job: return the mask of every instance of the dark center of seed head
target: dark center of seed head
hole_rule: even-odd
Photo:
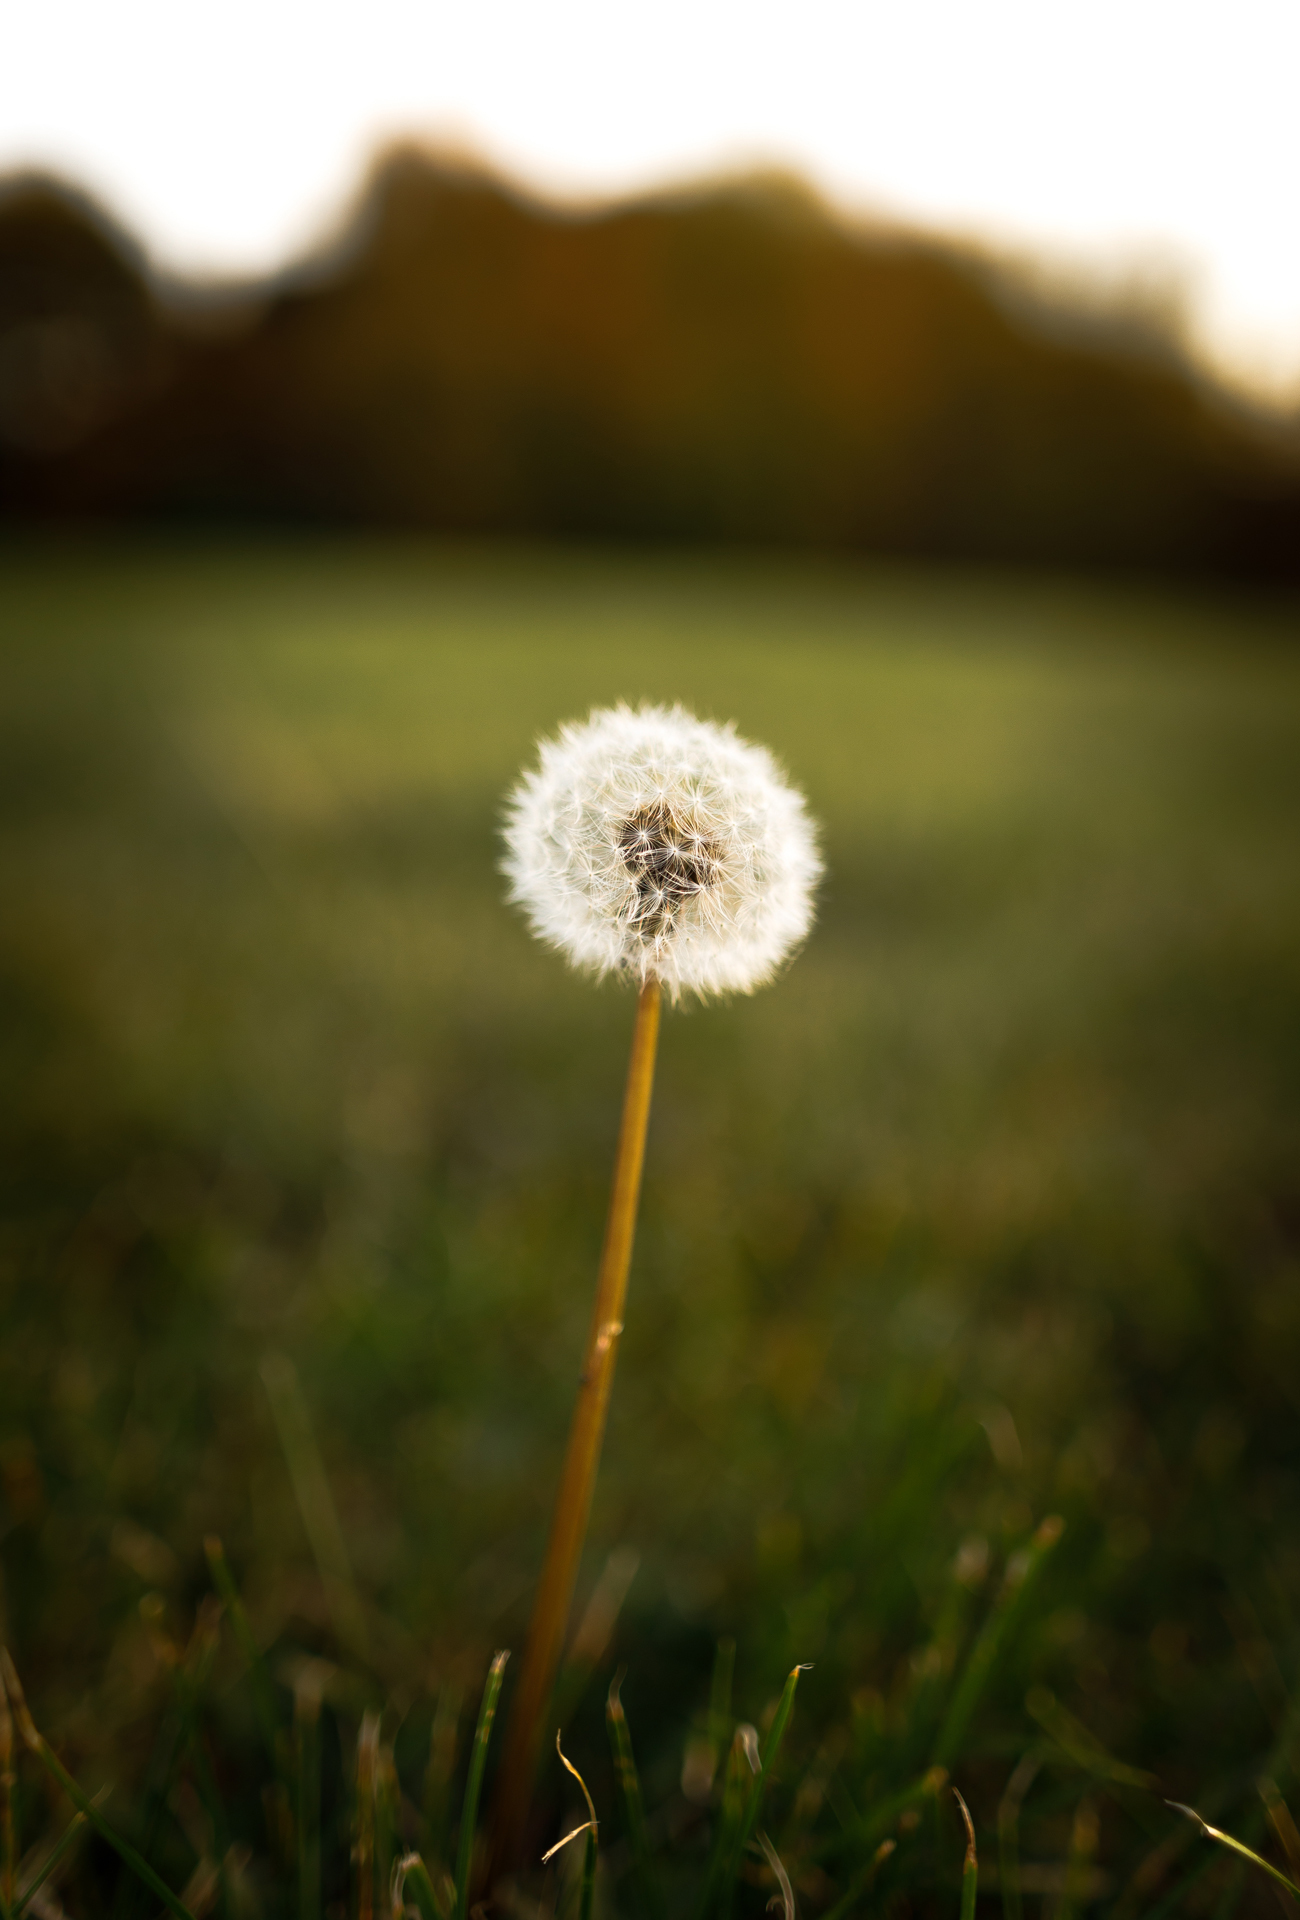
[[[638,893],[637,923],[643,934],[652,936],[664,930],[681,906],[691,897],[705,890],[715,878],[717,863],[714,845],[705,835],[679,821],[663,802],[639,809],[621,825],[618,845],[632,877]]]

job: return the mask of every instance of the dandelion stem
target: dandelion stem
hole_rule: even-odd
[[[634,1235],[652,1087],[660,1007],[658,981],[645,982],[639,996],[608,1215],[591,1323],[552,1525],[511,1713],[494,1812],[492,1859],[502,1867],[519,1846],[565,1634],[592,1501],[617,1354]]]

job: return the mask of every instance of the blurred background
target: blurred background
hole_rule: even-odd
[[[1294,1785],[1300,1652],[1300,634],[1300,295],[1293,287],[1292,10],[1064,10],[1051,30],[1008,1],[973,30],[937,4],[903,28],[872,8],[632,10],[617,28],[572,5],[541,27],[519,9],[277,9],[181,22],[138,0],[111,21],[69,0],[18,23],[0,91],[0,983],[0,1623],[44,1724],[91,1783],[147,1781],[168,1691],[166,1634],[186,1638],[219,1533],[280,1677],[305,1651],[377,1676],[417,1769],[461,1738],[491,1648],[520,1645],[567,1420],[598,1249],[632,1005],[568,974],[501,902],[499,805],[539,733],[610,700],[677,699],[774,747],[823,824],[827,874],[816,932],[783,978],[752,1000],[676,1009],[666,1021],[630,1307],[567,1684],[628,1664],[624,1695],[656,1791],[672,1793],[719,1634],[737,1640],[737,1703],[755,1718],[799,1658],[805,1752],[850,1780],[895,1733],[921,1765],[933,1692],[1043,1518],[1066,1523],[959,1759],[982,1833],[1032,1732],[1025,1691],[1048,1686],[1107,1748],[1259,1838],[1261,1768]],[[1057,1920],[1102,1898],[1226,1915],[1247,1890],[1110,1810],[1075,1876],[1037,1889]],[[1038,1800],[1043,1852],[1081,1847],[1077,1788]],[[248,1740],[230,1681],[224,1740]],[[604,1734],[578,1716],[593,1773]]]

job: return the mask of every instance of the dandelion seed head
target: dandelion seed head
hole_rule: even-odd
[[[670,994],[748,991],[767,980],[811,927],[814,888],[821,871],[814,829],[801,795],[787,784],[769,752],[738,738],[733,728],[700,721],[680,707],[619,707],[597,711],[541,744],[537,768],[524,775],[507,800],[504,867],[512,899],[524,908],[537,935],[583,969],[659,980]]]

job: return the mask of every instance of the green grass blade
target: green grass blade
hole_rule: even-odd
[[[728,1753],[732,1739],[731,1696],[735,1651],[735,1641],[724,1637],[717,1642],[711,1682],[709,1704],[702,1728],[688,1737],[684,1754],[681,1782],[685,1797],[697,1805],[706,1805],[711,1799],[719,1765]]]
[[[950,1766],[957,1756],[970,1721],[992,1673],[998,1657],[1024,1611],[1027,1600],[1041,1566],[1063,1533],[1063,1523],[1056,1515],[1042,1521],[1029,1546],[1009,1564],[1001,1593],[974,1645],[951,1699],[933,1754],[934,1764]]]
[[[1078,1804],[1074,1818],[1064,1886],[1054,1920],[1076,1920],[1087,1905],[1088,1883],[1099,1840],[1099,1824],[1095,1804],[1089,1795],[1085,1794]]]
[[[299,1920],[319,1920],[321,1892],[321,1850],[320,1846],[321,1778],[320,1733],[321,1677],[317,1663],[310,1663],[295,1688],[295,1736],[296,1808]]]
[[[456,1864],[454,1920],[466,1920],[478,1810],[491,1731],[509,1653],[503,1651],[496,1654],[490,1667],[482,1698],[471,1755],[461,1822]]]
[[[204,1539],[205,1553],[218,1597],[221,1601],[234,1638],[248,1668],[254,1711],[268,1756],[278,1775],[284,1776],[284,1736],[280,1727],[274,1687],[254,1634],[220,1539],[214,1535]]]
[[[800,1673],[810,1669],[802,1662],[793,1668],[787,1678],[773,1722],[763,1743],[761,1760],[762,1776],[765,1780],[778,1755],[792,1712]]]
[[[595,1827],[590,1826],[586,1836],[579,1916],[579,1920],[592,1920],[596,1876],[598,1848]]]
[[[999,1873],[1004,1920],[1022,1920],[1022,1900],[1020,1880],[1018,1832],[1020,1811],[1025,1797],[1041,1766],[1041,1756],[1032,1749],[1021,1760],[1011,1774],[999,1805],[997,1818]]]
[[[0,1679],[7,1691],[12,1712],[24,1742],[62,1789],[74,1806],[134,1873],[143,1881],[179,1920],[194,1920],[189,1910],[131,1844],[119,1835],[60,1762],[36,1727],[27,1708],[21,1686],[7,1650],[0,1647]]]
[[[354,1843],[357,1874],[357,1920],[373,1920],[375,1900],[375,1826],[378,1762],[379,1716],[368,1709],[363,1715],[358,1740]]]
[[[758,1772],[761,1764],[756,1733],[752,1727],[742,1723],[735,1731],[726,1761],[718,1822],[697,1910],[697,1920],[702,1920],[712,1909],[734,1849],[734,1844],[742,1819],[751,1780]]]
[[[885,1836],[902,1813],[928,1799],[935,1798],[948,1783],[947,1769],[940,1767],[931,1767],[904,1787],[873,1806],[861,1820],[854,1834],[857,1844],[863,1848],[872,1846]]]
[[[718,1641],[711,1682],[708,1733],[710,1744],[714,1754],[715,1770],[720,1756],[728,1750],[731,1738],[731,1703],[735,1658],[735,1641],[724,1636]]]
[[[607,1724],[618,1782],[623,1802],[630,1846],[641,1902],[650,1920],[656,1920],[664,1911],[663,1895],[653,1870],[642,1795],[625,1712],[619,1694],[620,1676],[616,1676],[610,1687],[607,1702]]]
[[[451,1811],[451,1791],[457,1756],[458,1732],[463,1699],[461,1687],[447,1680],[440,1689],[430,1734],[429,1752],[422,1791],[422,1804],[426,1849],[439,1866],[448,1858]]]
[[[263,1357],[261,1372],[304,1526],[315,1558],[339,1643],[364,1665],[368,1662],[368,1641],[364,1616],[336,1507],[296,1368],[286,1354],[271,1353]]]
[[[392,1908],[395,1916],[401,1914],[408,1889],[420,1916],[420,1920],[450,1920],[449,1909],[440,1897],[423,1858],[414,1851],[402,1858],[393,1869],[393,1887]]]
[[[177,1777],[185,1752],[185,1726],[174,1704],[162,1723],[144,1786],[141,1813],[142,1852],[147,1858],[152,1853],[168,1812],[168,1799]],[[111,1912],[111,1920],[133,1920],[144,1895],[140,1883],[125,1875],[118,1888]]]
[[[174,1695],[201,1802],[211,1824],[216,1858],[224,1861],[231,1843],[230,1821],[218,1784],[204,1735],[201,1713],[202,1696],[219,1648],[223,1605],[213,1596],[205,1596],[199,1607],[190,1643],[173,1676]]]
[[[378,1751],[375,1802],[375,1868],[379,1891],[391,1886],[393,1867],[402,1850],[400,1833],[402,1797],[392,1742],[381,1745]]]
[[[1088,1728],[1059,1703],[1047,1687],[1035,1686],[1026,1695],[1026,1709],[1077,1766],[1112,1784],[1146,1792],[1152,1792],[1159,1784],[1155,1775],[1133,1768],[1115,1759],[1092,1734]]]
[[[950,1566],[947,1584],[927,1647],[919,1650],[905,1711],[905,1763],[909,1768],[922,1759],[936,1737],[950,1676],[967,1639],[970,1623],[988,1574],[988,1544],[981,1540],[964,1543]]]
[[[77,1812],[33,1877],[17,1896],[11,1909],[13,1920],[19,1920],[33,1898],[56,1870],[84,1832],[88,1824],[85,1815]]]
[[[955,1786],[952,1791],[959,1807],[966,1830],[967,1842],[963,1866],[960,1911],[960,1920],[974,1920],[978,1888],[978,1863],[975,1830],[966,1802]]]
[[[4,1684],[0,1680],[0,1910],[5,1920],[9,1920],[15,1903],[18,1841],[16,1802],[17,1777],[15,1766],[13,1721]]]
[[[779,1753],[792,1713],[799,1675],[805,1668],[797,1664],[788,1676],[771,1726],[761,1748],[759,1771],[751,1786],[739,1837],[737,1860],[752,1839],[761,1807],[768,1778]]]
[[[744,1809],[723,1870],[721,1891],[725,1910],[730,1905],[744,1852],[755,1832],[770,1772],[778,1756],[792,1713],[799,1676],[805,1667],[796,1664],[788,1676],[771,1726],[763,1743],[758,1766],[745,1799]]]
[[[847,1890],[835,1904],[822,1916],[822,1920],[842,1920],[856,1909],[870,1891],[881,1868],[897,1849],[897,1841],[891,1837],[881,1841],[866,1866],[857,1874]]]
[[[931,1767],[906,1786],[872,1806],[867,1814],[862,1817],[854,1831],[854,1839],[861,1848],[872,1846],[885,1836],[901,1814],[924,1800],[936,1798],[948,1781],[948,1771],[942,1767]]]
[[[428,1762],[424,1768],[424,1787],[421,1794],[421,1811],[424,1818],[424,1850],[439,1867],[449,1855],[449,1833],[451,1829],[451,1784],[454,1774],[464,1692],[450,1680],[444,1680],[434,1712],[434,1722],[428,1731]]]
[[[562,1660],[553,1697],[552,1717],[559,1726],[568,1726],[611,1640],[641,1560],[637,1551],[622,1545],[610,1552]]]
[[[1172,1801],[1167,1801],[1167,1805],[1183,1815],[1197,1827],[1203,1837],[1214,1842],[1235,1854],[1242,1860],[1260,1869],[1286,1890],[1295,1900],[1300,1900],[1300,1887],[1268,1861],[1231,1835],[1210,1825],[1191,1807]]]
[[[1293,1874],[1300,1874],[1300,1834],[1292,1816],[1274,1781],[1264,1776],[1256,1784],[1276,1837],[1282,1846]]]

